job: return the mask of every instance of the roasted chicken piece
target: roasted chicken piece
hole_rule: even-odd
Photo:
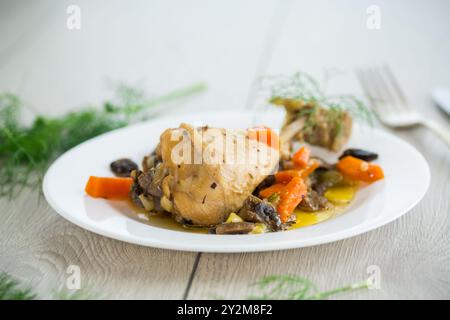
[[[336,109],[322,108],[316,104],[306,103],[300,100],[286,99],[279,99],[272,102],[278,105],[282,105],[286,110],[286,114],[284,124],[281,130],[280,137],[281,144],[280,149],[282,159],[288,159],[291,152],[291,146],[293,142],[307,142],[311,144],[326,148],[333,151],[339,151],[348,140],[351,134],[352,124],[352,120],[348,112]]]
[[[163,170],[166,174],[161,184],[162,195],[160,203],[163,209],[173,214],[178,221],[187,224],[210,226],[216,225],[223,222],[231,212],[237,212],[256,187],[269,175],[273,173],[279,161],[279,155],[278,151],[261,142],[248,138],[246,130],[229,130],[204,127],[200,128],[195,128],[183,123],[179,128],[166,130],[160,137],[160,143],[157,149],[161,157]]]

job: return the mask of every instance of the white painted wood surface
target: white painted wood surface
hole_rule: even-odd
[[[18,93],[36,113],[59,114],[87,103],[98,103],[111,95],[107,82],[120,81],[140,85],[150,93],[160,93],[198,81],[205,81],[210,88],[205,94],[171,107],[166,112],[184,112],[217,108],[240,108],[251,105],[255,98],[251,84],[261,75],[293,72],[300,69],[319,76],[326,70],[333,75],[327,86],[331,92],[362,92],[353,74],[355,67],[386,63],[392,67],[412,104],[427,116],[449,126],[450,119],[431,104],[429,93],[433,86],[450,85],[450,3],[446,1],[377,1],[381,11],[381,30],[368,30],[366,26],[366,10],[372,1],[139,1],[0,1],[0,90]],[[290,274],[308,277],[321,289],[330,289],[365,279],[368,265],[379,265],[382,275],[381,290],[358,291],[336,297],[357,299],[372,298],[379,299],[450,298],[449,192],[450,188],[450,151],[430,133],[421,128],[394,132],[418,148],[430,164],[432,178],[430,190],[421,203],[402,218],[384,227],[360,236],[330,244],[309,248],[275,252],[239,254],[203,254],[176,252],[137,246],[101,237],[73,225],[61,218],[32,190],[26,192],[15,202],[0,199],[0,269],[36,286],[41,297],[50,297],[52,290],[63,287],[67,278],[66,270],[69,265],[80,265],[83,287],[106,298],[208,299],[216,297],[243,298],[255,292],[249,285],[263,275]],[[82,11],[82,28],[78,32],[66,29],[67,4],[78,4]]]

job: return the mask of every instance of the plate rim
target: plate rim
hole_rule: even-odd
[[[352,228],[328,235],[325,235],[315,240],[301,239],[303,243],[299,245],[299,241],[292,240],[281,243],[275,242],[266,242],[263,246],[260,244],[244,245],[238,248],[233,246],[229,247],[221,246],[208,246],[208,242],[202,246],[196,245],[194,249],[191,244],[179,243],[176,245],[152,238],[143,240],[131,235],[126,235],[116,232],[100,228],[76,218],[76,215],[70,214],[61,209],[49,194],[48,185],[49,175],[59,162],[76,150],[84,145],[118,132],[127,130],[131,127],[143,126],[156,121],[172,121],[181,117],[192,116],[200,118],[220,114],[234,114],[237,112],[253,115],[251,111],[239,109],[232,109],[232,110],[213,112],[199,112],[175,116],[163,116],[107,132],[92,138],[68,150],[57,158],[50,166],[45,173],[42,183],[42,188],[44,196],[51,208],[63,218],[76,225],[93,233],[113,239],[142,246],[181,251],[194,252],[229,253],[252,252],[258,252],[293,249],[320,245],[354,237],[381,227],[388,224],[404,215],[413,209],[424,197],[428,191],[431,181],[431,177],[429,165],[424,156],[416,148],[406,141],[391,133],[379,128],[371,127],[370,129],[383,136],[397,141],[417,154],[418,158],[424,164],[426,185],[421,191],[420,196],[415,199],[409,206],[397,213],[382,219],[376,219],[370,223],[364,223],[358,226],[356,231]],[[234,239],[259,236],[260,235],[216,235],[213,237],[228,237],[232,236]],[[207,239],[212,235],[202,234],[190,234],[194,237],[204,237]]]

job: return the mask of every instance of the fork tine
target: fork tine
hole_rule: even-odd
[[[371,94],[369,86],[367,84],[363,70],[358,68],[355,73],[356,73],[356,76],[359,81],[364,93],[371,102],[372,102],[373,98],[374,98],[372,92]]]
[[[370,100],[372,108],[380,115],[383,114],[388,113],[389,111],[386,106],[387,106],[384,100],[376,82],[373,72],[369,67],[364,70],[360,68],[360,74],[359,78],[364,90],[368,96]]]
[[[385,103],[390,102],[392,97],[391,97],[390,93],[387,89],[384,82],[382,77],[377,67],[373,67],[375,68],[370,69],[370,71],[372,75],[372,80],[373,78],[372,84],[376,89],[379,95],[380,100]]]
[[[397,91],[396,86],[392,81],[393,74],[388,74],[389,71],[385,70],[383,67],[379,67],[376,72],[378,76],[379,82],[389,99],[388,101],[390,106],[396,111],[400,112],[405,111],[406,107],[406,103],[403,103],[402,98],[398,95]]]
[[[384,65],[383,68],[384,72],[386,75],[386,77],[390,83],[398,99],[403,106],[407,106],[407,100],[400,86],[393,73],[388,65]]]
[[[372,108],[379,112],[381,107],[378,102],[379,102],[376,93],[373,89],[374,88],[370,85],[370,81],[368,79],[368,71],[363,69],[358,68],[356,71],[356,75],[364,92],[364,93],[368,99],[370,104]]]
[[[398,103],[395,92],[393,92],[391,86],[389,86],[382,69],[380,68],[374,68],[373,70],[374,78],[376,79],[375,81],[381,93],[382,98],[386,104],[390,107],[388,111],[392,112],[393,111],[402,111],[403,107],[403,106]]]

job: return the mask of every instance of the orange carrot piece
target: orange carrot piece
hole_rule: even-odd
[[[343,174],[351,179],[363,181],[369,183],[371,183],[384,178],[384,173],[381,167],[375,164],[370,163],[360,159],[350,156],[346,156],[339,161],[336,165],[337,169]]]
[[[248,138],[256,140],[265,143],[269,146],[277,150],[279,150],[279,138],[276,132],[269,128],[265,127],[254,127],[256,128],[252,128],[248,129]]]
[[[278,183],[271,186],[262,190],[259,192],[259,196],[262,198],[268,198],[275,193],[280,193],[284,187],[286,185]]]
[[[310,164],[305,168],[302,170],[302,177],[305,178],[307,177],[315,171],[320,165],[318,161],[311,161],[311,164]]]
[[[280,194],[280,199],[277,210],[279,215],[282,222],[286,222],[295,209],[306,195],[307,191],[307,187],[303,179],[299,177],[293,177],[291,181],[284,187]]]
[[[95,198],[118,199],[125,199],[129,197],[129,193],[133,182],[132,178],[126,178],[104,177],[90,176],[85,188],[85,192],[89,195]]]
[[[310,149],[305,147],[301,147],[297,152],[296,151],[292,157],[292,161],[293,161],[295,166],[299,169],[303,169],[303,168],[307,167],[309,160],[311,152],[311,150]]]
[[[312,173],[319,167],[319,163],[316,161],[312,161],[311,164],[302,170],[296,170],[294,169],[278,171],[275,175],[275,179],[277,183],[287,184],[291,181],[293,177],[298,177],[305,178],[309,176]]]
[[[302,171],[300,170],[296,170],[290,169],[292,170],[287,170],[279,171],[276,173],[275,174],[275,179],[277,183],[287,184],[288,183],[292,180],[293,177],[301,177],[302,175]]]

